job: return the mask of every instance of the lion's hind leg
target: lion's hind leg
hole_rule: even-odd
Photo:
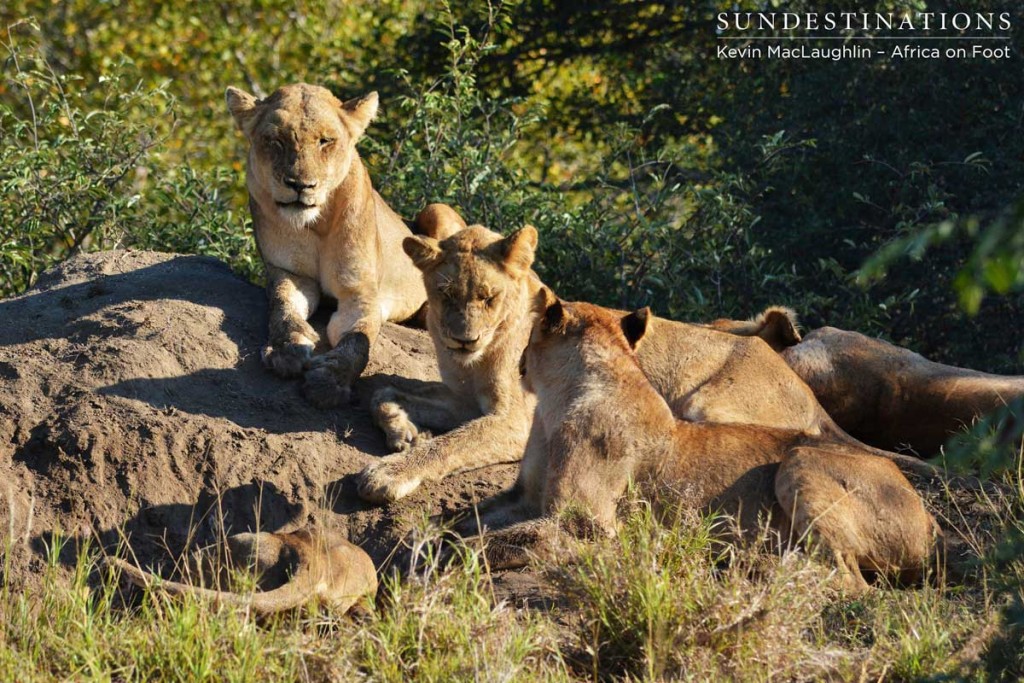
[[[775,483],[777,500],[790,518],[795,538],[818,548],[835,562],[841,584],[853,593],[868,588],[861,570],[869,570],[899,578],[917,573],[930,564],[935,540],[935,524],[920,498],[895,464],[883,458],[834,452],[826,448],[796,448],[780,466]]]

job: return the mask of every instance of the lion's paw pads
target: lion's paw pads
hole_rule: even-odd
[[[387,445],[391,452],[398,453],[408,451],[427,442],[432,438],[432,434],[427,431],[420,431],[411,423],[409,423],[410,430],[399,433],[392,434],[389,432],[387,439]]]
[[[412,422],[403,414],[388,419],[382,426],[384,432],[387,446],[391,452],[398,452],[407,450],[417,443],[419,435],[419,431],[415,424]]]
[[[278,346],[270,345],[263,348],[261,355],[264,365],[283,378],[291,378],[301,376],[312,354],[313,346],[305,344],[287,343]]]
[[[303,386],[303,392],[307,400],[317,408],[326,409],[348,404],[351,397],[351,388],[348,383],[340,380],[335,372],[328,367],[322,366],[309,368],[305,374],[305,380]]]

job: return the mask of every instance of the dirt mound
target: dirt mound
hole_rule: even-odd
[[[91,538],[111,551],[124,536],[142,563],[176,555],[190,543],[209,543],[222,525],[231,531],[288,530],[311,523],[344,529],[380,563],[412,519],[459,507],[493,493],[513,482],[515,466],[490,467],[428,486],[401,504],[379,509],[363,504],[355,494],[354,474],[386,450],[363,404],[332,411],[317,411],[302,398],[298,382],[281,381],[262,367],[258,352],[266,337],[266,300],[262,290],[236,277],[225,265],[211,258],[119,250],[77,257],[46,273],[30,292],[0,303],[0,492],[0,521],[12,537],[9,581],[20,582],[37,572],[56,530],[78,542]],[[386,324],[355,395],[365,398],[380,379],[397,375],[415,382],[438,380],[432,347],[426,332]],[[70,561],[77,543],[71,543],[62,559]]]

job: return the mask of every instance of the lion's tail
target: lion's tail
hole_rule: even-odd
[[[106,564],[119,570],[134,585],[144,588],[154,588],[168,594],[178,596],[191,595],[218,605],[247,608],[259,614],[270,614],[294,609],[306,604],[317,594],[318,579],[307,563],[300,563],[291,579],[281,587],[265,592],[239,593],[204,588],[169,580],[165,580],[120,558],[107,558]]]

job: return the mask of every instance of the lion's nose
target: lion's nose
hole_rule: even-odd
[[[283,180],[285,184],[297,192],[300,192],[304,190],[315,188],[318,183],[314,180],[302,180],[292,177],[287,177]]]

